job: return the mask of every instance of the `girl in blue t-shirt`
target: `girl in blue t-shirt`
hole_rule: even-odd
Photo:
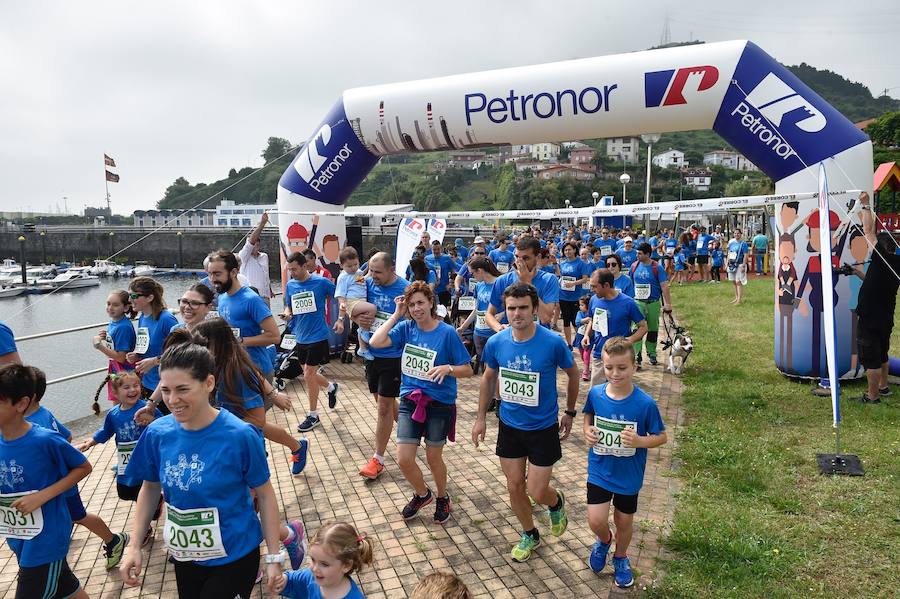
[[[326,525],[318,530],[313,536],[309,544],[309,552],[311,567],[283,573],[279,580],[275,583],[275,592],[291,599],[317,599],[323,597],[339,597],[343,599],[365,599],[351,575],[366,565],[373,563],[373,543],[364,535],[358,533],[350,524],[339,522]]]
[[[681,246],[677,246],[674,257],[674,268],[675,274],[673,280],[677,285],[682,285],[685,280],[685,276],[687,264],[687,259],[686,252]]]
[[[164,342],[170,331],[177,323],[175,316],[169,312],[163,299],[163,287],[151,277],[137,277],[129,284],[129,295],[133,308],[139,315],[137,332],[134,350],[126,355],[127,361],[134,364],[134,368],[141,377],[144,397],[149,397],[156,388],[159,382],[158,366]],[[160,406],[162,412],[167,414],[167,408]]]
[[[714,240],[711,244],[710,256],[711,258],[711,272],[712,280],[719,284],[721,281],[721,271],[724,261],[724,253],[721,248],[721,244],[718,240]]]
[[[579,310],[576,316],[576,333],[571,346],[579,351],[583,362],[582,380],[587,382],[590,378],[591,354],[593,349],[592,345],[585,348],[581,346],[587,324],[591,319],[589,310],[590,296],[584,296],[579,299]]]
[[[217,410],[209,402],[210,394],[216,389],[215,364],[209,351],[200,345],[185,343],[169,347],[160,358],[160,386],[172,414],[157,420],[145,430],[133,451],[125,472],[126,477],[144,481],[145,488],[139,496],[133,519],[134,535],[144,535],[161,491],[167,504],[165,543],[175,563],[175,574],[180,596],[187,597],[249,597],[256,581],[260,557],[259,545],[265,539],[267,547],[266,563],[269,592],[282,577],[282,562],[278,537],[279,506],[270,479],[263,441],[257,430],[225,410]],[[140,546],[136,543],[130,546],[120,568],[125,584],[139,586],[143,558]],[[260,516],[255,513],[251,491],[256,493]]]
[[[136,336],[131,320],[135,315],[131,305],[128,292],[124,290],[114,290],[108,296],[106,302],[106,311],[110,319],[107,329],[101,329],[97,335],[93,337],[92,342],[94,347],[108,358],[108,373],[112,374],[134,369],[134,365],[128,363],[126,359],[127,353],[132,352],[135,346]],[[108,398],[111,402],[116,402],[116,396],[112,389],[107,388]]]

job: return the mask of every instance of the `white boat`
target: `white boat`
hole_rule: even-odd
[[[2,266],[0,266],[0,282],[9,282],[13,281],[17,274],[21,278],[21,267],[13,258],[8,258],[3,260]]]
[[[141,276],[153,276],[156,270],[155,267],[145,262],[137,261],[132,271],[132,276],[136,277]]]
[[[99,259],[94,261],[93,266],[89,268],[89,274],[97,276],[117,276],[121,270],[121,266],[108,260]]]
[[[59,275],[49,281],[49,284],[54,287],[64,287],[68,289],[75,288],[95,286],[100,286],[100,281],[99,277],[91,275],[78,269],[70,269]]]
[[[25,289],[21,287],[4,287],[0,288],[0,298],[15,297],[24,293]]]

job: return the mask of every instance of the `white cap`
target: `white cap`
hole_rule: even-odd
[[[633,241],[632,237],[628,236],[626,236],[623,240],[623,242],[633,242]]]
[[[481,236],[476,236],[474,240],[475,245],[476,244],[481,243],[485,243],[485,239]]]

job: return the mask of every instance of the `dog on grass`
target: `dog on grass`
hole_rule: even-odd
[[[669,353],[668,362],[668,369],[672,374],[679,375],[683,373],[685,364],[689,356],[693,349],[693,343],[691,337],[681,332],[679,332],[676,336]],[[679,361],[676,367],[676,359]]]

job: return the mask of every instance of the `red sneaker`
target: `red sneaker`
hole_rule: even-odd
[[[359,472],[360,476],[372,480],[376,480],[384,470],[385,468],[383,464],[378,461],[374,456],[369,461]]]

